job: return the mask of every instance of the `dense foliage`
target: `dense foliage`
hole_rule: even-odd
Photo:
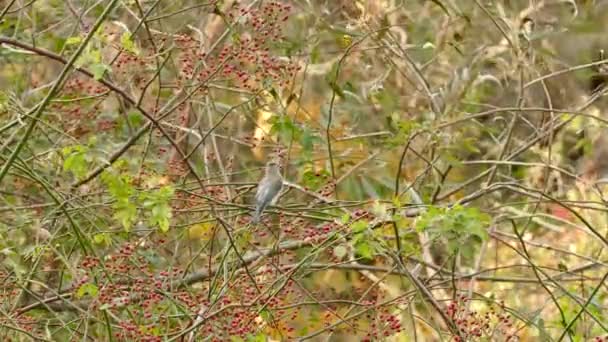
[[[0,338],[4,341],[274,341],[279,340],[360,341],[569,341],[608,340],[607,223],[603,178],[608,176],[605,99],[608,65],[603,53],[608,44],[608,1],[596,0],[567,1],[397,0],[274,1],[266,0],[5,0],[0,5]],[[285,184],[276,204],[265,211],[259,224],[251,223],[257,184],[269,159],[279,159]]]

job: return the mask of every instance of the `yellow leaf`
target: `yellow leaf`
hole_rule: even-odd
[[[191,240],[197,240],[208,241],[212,238],[214,225],[208,222],[206,223],[201,223],[191,226],[188,230],[188,238]]]

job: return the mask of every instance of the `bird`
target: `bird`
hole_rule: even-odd
[[[260,180],[255,198],[255,204],[256,206],[252,221],[255,224],[259,223],[260,218],[264,210],[270,205],[274,205],[283,186],[283,179],[281,175],[278,160],[272,159],[267,163],[264,177]]]

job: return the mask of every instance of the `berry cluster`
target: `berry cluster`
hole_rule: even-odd
[[[503,336],[505,341],[517,341],[516,329],[510,315],[504,312],[504,303],[500,302],[500,313],[492,306],[484,314],[468,310],[467,305],[470,299],[463,295],[459,295],[457,298],[449,303],[446,309],[446,314],[451,318],[458,328],[465,341],[476,341],[485,338],[494,338],[497,336]],[[454,342],[464,342],[458,335],[453,337]]]

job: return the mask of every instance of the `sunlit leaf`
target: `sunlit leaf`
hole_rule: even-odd
[[[121,46],[126,50],[138,56],[139,52],[139,51],[135,45],[135,44],[131,38],[131,33],[127,32],[125,32],[121,35],[120,42],[121,42]]]
[[[94,79],[98,80],[102,79],[106,71],[110,73],[111,69],[108,65],[97,63],[90,66],[90,70],[92,71]]]
[[[360,233],[364,231],[368,228],[368,222],[365,220],[358,220],[351,225],[351,229],[353,233]]]
[[[74,45],[79,44],[82,42],[82,38],[78,36],[74,36],[66,39],[65,44],[66,45]]]
[[[98,291],[98,287],[94,284],[90,283],[86,283],[79,287],[79,288],[76,293],[76,298],[81,298],[85,296],[89,296],[94,298],[97,297]]]

